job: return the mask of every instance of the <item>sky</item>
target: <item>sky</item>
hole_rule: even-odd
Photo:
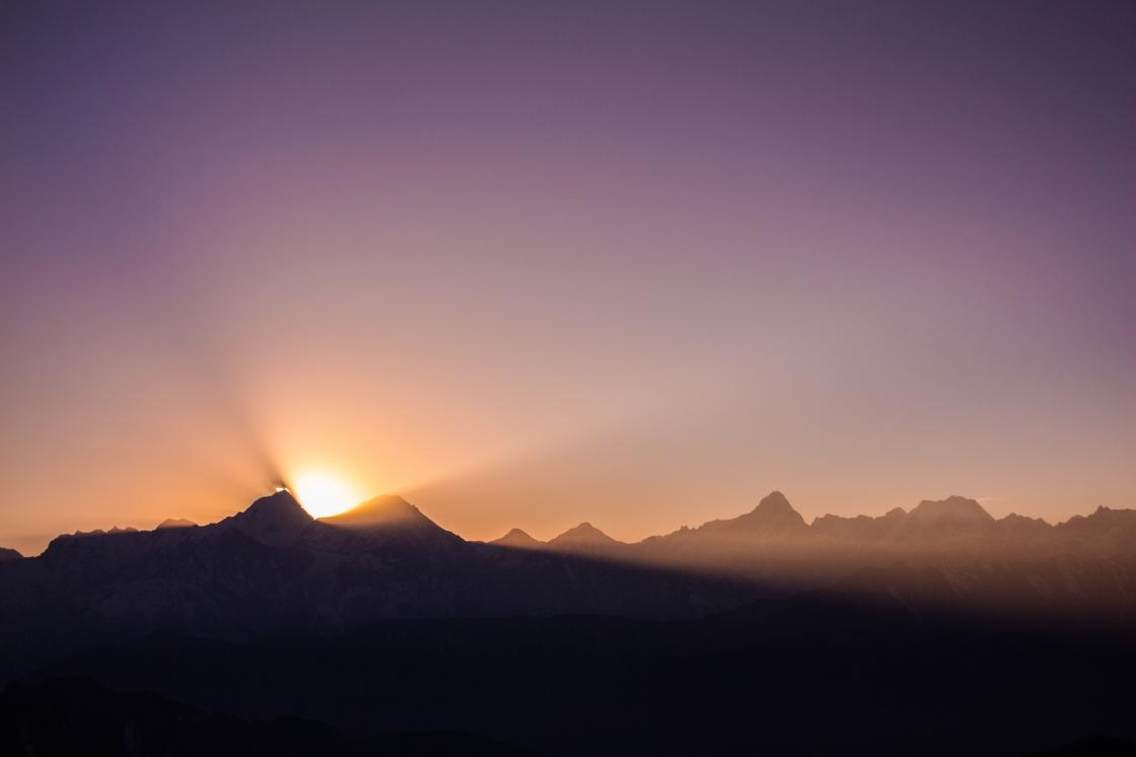
[[[35,553],[57,532],[153,524],[171,515],[206,523],[234,512],[279,482],[315,475],[336,481],[356,497],[400,491],[442,525],[470,538],[492,538],[517,525],[544,539],[583,520],[630,540],[747,511],[768,491],[780,488],[805,516],[882,512],[955,493],[978,498],[996,516],[1014,511],[1059,520],[1100,506],[1136,508],[1136,6],[1131,3],[430,2],[399,3],[3,3],[0,13],[0,543]]]

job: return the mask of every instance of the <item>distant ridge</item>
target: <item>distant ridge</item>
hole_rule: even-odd
[[[14,549],[0,547],[0,562],[10,561],[22,559],[23,557],[21,553]]]
[[[171,529],[197,527],[196,523],[190,520],[181,518],[168,518],[157,525],[155,530]]]
[[[726,529],[735,531],[740,529],[775,533],[797,532],[808,527],[805,520],[791,505],[783,493],[775,490],[761,500],[751,512],[730,520],[716,521],[707,524],[702,528],[710,530]]]
[[[945,521],[993,523],[994,519],[976,500],[954,495],[945,499],[936,501],[922,500],[909,514],[909,518],[916,522],[929,523],[937,523]]]
[[[547,542],[547,547],[554,550],[572,551],[591,550],[604,550],[627,545],[614,539],[587,522],[583,522]]]
[[[518,548],[535,549],[545,546],[545,543],[538,540],[519,528],[513,528],[503,536],[488,543],[493,545]]]
[[[174,627],[203,635],[305,628],[347,628],[391,618],[581,614],[628,614],[654,618],[687,617],[737,608],[741,602],[775,598],[835,586],[913,606],[940,601],[1003,610],[1013,604],[1041,613],[1065,606],[1116,614],[1118,622],[1136,622],[1128,597],[1136,596],[1136,574],[1128,565],[1136,551],[1136,512],[1102,509],[1057,526],[1017,516],[994,520],[974,500],[958,497],[921,502],[911,513],[896,509],[881,517],[821,517],[809,526],[781,492],[771,492],[746,514],[630,544],[615,540],[590,523],[581,523],[544,545],[519,531],[507,533],[508,541],[538,546],[525,550],[465,540],[438,526],[410,503],[396,495],[380,496],[336,517],[314,521],[290,492],[280,489],[221,522],[197,527],[56,537],[40,557],[0,562],[0,617],[20,621],[7,630],[35,641],[35,630],[59,617],[80,618],[89,630],[138,634]]]
[[[631,543],[617,541],[589,522],[583,522],[548,541],[542,542],[516,527],[488,545],[584,554],[599,552],[623,555],[633,559],[681,554],[683,562],[718,549],[743,550],[756,541],[775,548],[779,545],[840,543],[865,546],[977,545],[993,540],[1004,546],[1042,545],[1072,539],[1079,544],[1097,543],[1111,550],[1136,545],[1136,510],[1100,507],[1090,515],[1077,515],[1057,525],[1015,513],[995,519],[974,499],[955,494],[939,500],[922,500],[909,511],[896,506],[882,516],[825,514],[807,523],[782,492],[775,489],[760,500],[753,510],[732,518],[714,520]],[[239,532],[271,547],[293,544],[314,526],[338,528],[376,539],[463,541],[461,537],[441,527],[400,495],[389,494],[372,498],[343,513],[314,520],[288,490],[282,488],[212,526]],[[137,528],[115,528],[61,535],[57,540],[138,533]],[[183,518],[167,518],[155,527],[156,532],[210,527]],[[0,548],[0,560],[18,559],[19,552]],[[328,539],[331,532],[316,529]]]
[[[734,541],[740,540],[782,538],[807,533],[809,528],[803,517],[793,508],[783,493],[775,490],[763,498],[752,511],[730,519],[721,519],[709,521],[693,529],[685,527],[665,535],[648,538],[640,543],[655,551],[681,544],[684,551],[696,543],[709,542],[719,542],[724,539]]]

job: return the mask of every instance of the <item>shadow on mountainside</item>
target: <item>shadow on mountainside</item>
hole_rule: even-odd
[[[748,514],[641,544],[668,555],[666,565],[642,560],[588,526],[553,547],[474,544],[440,528],[401,498],[381,498],[335,524],[312,520],[287,492],[279,492],[214,525],[61,537],[40,557],[0,563],[0,678],[89,676],[117,691],[152,691],[205,711],[258,719],[288,717],[327,723],[358,745],[394,732],[462,732],[551,754],[650,754],[1003,755],[1046,751],[1089,738],[1136,738],[1128,707],[1136,665],[1131,514],[1104,510],[1057,527],[991,517],[963,498],[921,503],[912,513],[808,527],[777,492]],[[718,572],[701,556],[744,561],[744,570]],[[1020,532],[1022,543],[1045,547],[999,551]],[[900,540],[900,548],[876,548],[876,540]]]

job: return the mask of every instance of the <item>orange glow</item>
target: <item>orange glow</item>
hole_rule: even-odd
[[[303,507],[315,518],[320,518],[338,514],[350,509],[362,499],[354,489],[337,477],[323,472],[310,472],[296,476],[292,488],[296,497]]]

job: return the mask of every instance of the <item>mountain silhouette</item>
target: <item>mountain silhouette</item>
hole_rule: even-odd
[[[1030,701],[1020,709],[1051,739],[1031,742],[1038,749],[1113,722],[1136,661],[1130,641],[1136,624],[1136,512],[1104,509],[1055,525],[1017,515],[994,520],[974,501],[956,496],[875,517],[824,517],[808,525],[783,494],[773,491],[748,513],[626,545],[585,523],[534,549],[463,541],[398,496],[377,497],[342,515],[314,521],[284,489],[217,523],[192,527],[57,536],[40,557],[0,561],[0,681],[47,671],[96,672],[126,688],[168,691],[210,710],[234,709],[254,718],[301,712],[350,729],[457,729],[515,741],[552,753],[781,753],[812,738],[831,738],[830,749],[803,750],[813,754],[929,754],[1020,754],[1027,723],[991,720],[989,701]],[[1030,641],[1036,630],[1071,635]],[[976,744],[977,735],[989,732],[1003,740]],[[531,545],[531,538],[511,531],[507,540]],[[823,730],[805,712],[825,716]]]
[[[942,602],[986,611],[1107,616],[1116,624],[1136,619],[1136,571],[1130,566],[1136,540],[1136,512],[1103,509],[1054,527],[1015,516],[995,522],[975,501],[958,497],[920,503],[909,514],[897,509],[877,518],[818,518],[810,527],[779,491],[766,496],[750,513],[630,544],[619,542],[584,522],[537,549],[505,549],[501,545],[468,542],[438,526],[413,505],[394,495],[375,498],[342,515],[314,521],[287,490],[256,499],[247,509],[212,525],[56,537],[40,557],[5,561],[0,568],[0,615],[14,641],[7,653],[16,660],[24,647],[50,646],[45,626],[71,644],[106,633],[136,636],[172,628],[209,637],[290,629],[351,628],[391,618],[456,617],[592,613],[680,619],[725,611],[751,601],[837,587],[860,596],[899,599],[915,607]]]
[[[773,491],[761,500],[751,512],[730,519],[710,521],[695,529],[689,529],[671,534],[686,537],[710,536],[715,537],[736,537],[751,538],[757,536],[774,536],[783,537],[801,533],[807,529],[807,525],[801,515],[793,509],[785,495],[779,491]]]
[[[583,522],[576,526],[565,531],[547,542],[545,546],[553,551],[572,552],[582,552],[611,551],[627,545],[614,539],[587,522]]]
[[[371,527],[398,526],[437,528],[435,524],[427,518],[414,506],[398,495],[383,495],[369,500],[339,514],[322,518],[323,522],[350,527],[367,528]]]
[[[775,552],[781,552],[810,534],[810,529],[800,514],[794,510],[785,495],[779,491],[773,491],[759,502],[752,511],[730,519],[713,520],[693,529],[685,527],[666,535],[648,538],[633,546],[637,558],[650,563],[665,563],[737,574],[760,575],[764,580],[781,571],[780,567],[774,568],[769,559]]]
[[[416,547],[422,549],[452,547],[463,541],[459,537],[437,525],[417,508],[398,495],[383,495],[369,500],[343,513],[320,519],[320,523],[348,530],[366,537],[373,541],[381,541],[388,544],[397,540],[405,547]]]
[[[295,543],[312,524],[313,519],[288,490],[282,489],[272,494],[258,499],[245,510],[220,522],[218,527],[236,531],[246,535],[265,545],[284,546]]]
[[[157,525],[156,530],[166,529],[183,528],[195,527],[197,524],[191,520],[180,518],[168,518]]]
[[[924,523],[961,522],[992,523],[994,520],[976,500],[955,495],[939,501],[923,500],[907,515],[912,522]]]
[[[17,560],[23,557],[20,552],[14,549],[0,547],[0,562],[6,561]]]
[[[538,540],[519,528],[513,528],[503,536],[488,543],[493,545],[526,549],[537,549],[545,546],[545,543]]]
[[[706,525],[702,529],[739,532],[743,530],[757,532],[786,534],[800,531],[807,527],[803,517],[793,509],[785,495],[779,491],[774,491],[761,500],[754,510],[749,513],[727,521],[716,521]]]

